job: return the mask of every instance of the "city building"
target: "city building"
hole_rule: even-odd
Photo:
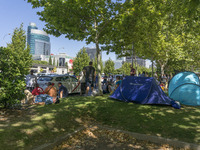
[[[56,72],[53,72],[54,68],[54,66],[53,65],[49,65],[37,64],[33,64],[31,68],[30,69],[34,71],[35,74],[42,73],[49,74],[53,73],[60,74],[64,74],[68,73],[68,71],[66,67],[56,67]]]
[[[96,48],[90,48],[86,47],[86,52],[90,58],[90,60],[94,60],[96,56],[96,51],[97,53]]]
[[[69,72],[71,68],[72,70],[73,64],[73,59],[75,58],[68,55],[65,53],[60,53],[57,55],[52,55],[54,54],[48,55],[34,55],[32,56],[33,60],[37,60],[50,62],[49,61],[49,60],[51,56],[52,63],[53,65],[55,59],[55,65],[59,67],[66,67],[66,61],[68,65],[68,67],[67,68]]]
[[[138,57],[136,55],[136,61],[138,65],[146,67],[146,60]],[[131,63],[132,63],[132,57],[130,56],[126,56],[126,62]],[[133,55],[133,63],[135,63],[135,58]]]
[[[51,51],[50,48],[50,39],[48,35],[45,31],[39,30],[38,29],[38,28],[35,23],[30,23],[28,27],[27,34],[27,43],[30,47],[30,53],[33,55],[50,55]]]

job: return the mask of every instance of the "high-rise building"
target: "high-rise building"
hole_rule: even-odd
[[[51,51],[50,50],[50,39],[48,35],[45,31],[39,30],[38,29],[38,28],[35,23],[30,23],[28,27],[27,36],[27,42],[30,47],[30,53],[33,55],[50,55]]]
[[[86,47],[86,52],[90,58],[91,61],[95,59],[96,55],[96,48],[90,48]]]
[[[136,55],[136,61],[138,65],[143,66],[145,67],[146,65],[146,60],[138,57]],[[130,56],[126,56],[126,62],[131,63],[132,63],[132,57]],[[133,63],[135,63],[135,58],[133,55]]]

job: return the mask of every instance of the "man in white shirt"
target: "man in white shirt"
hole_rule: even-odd
[[[33,74],[33,70],[31,70],[29,75],[26,76],[26,86],[29,91],[32,92],[36,85],[37,81],[37,77],[34,75]]]

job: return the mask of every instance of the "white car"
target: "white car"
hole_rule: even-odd
[[[54,83],[54,87],[55,86],[57,90],[58,88],[58,83],[61,82],[67,89],[70,95],[70,93],[80,93],[81,89],[81,86],[77,79],[75,77],[68,75],[59,75],[55,76],[42,76],[38,78],[37,82],[39,85],[39,87],[43,88],[44,91],[47,88],[48,84],[48,82]]]

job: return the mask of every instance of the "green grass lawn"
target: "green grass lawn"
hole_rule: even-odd
[[[74,96],[62,100],[61,104],[42,106],[35,106],[32,108],[20,111],[9,112],[9,115],[0,115],[0,147],[4,147],[4,149],[29,149],[41,144],[52,141],[56,137],[71,133],[80,127],[89,122],[89,124],[94,123],[107,125],[111,127],[128,131],[164,137],[192,143],[200,144],[200,107],[183,106],[180,110],[168,106],[148,105],[142,105],[130,103],[126,103],[109,99],[108,96],[98,97],[84,97]]]

